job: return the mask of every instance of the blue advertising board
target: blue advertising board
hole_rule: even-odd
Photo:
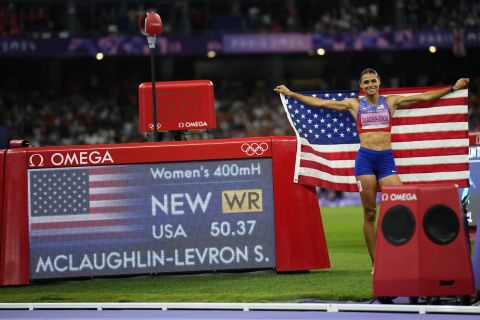
[[[290,53],[294,52],[303,53],[322,48],[328,51],[344,52],[349,51],[380,50],[423,49],[431,45],[441,48],[452,48],[455,39],[452,28],[442,29],[428,29],[413,31],[409,29],[403,29],[388,31],[380,31],[362,30],[358,32],[286,33],[274,33],[266,34],[254,33],[191,35],[164,35],[156,37],[156,46],[155,50],[158,55],[186,55],[197,54],[204,55],[208,50],[228,54],[267,53]],[[116,35],[101,37],[81,37],[40,39],[29,37],[8,37],[0,38],[0,56],[9,56],[13,57],[24,56],[52,56],[57,55],[80,56],[93,56],[100,52],[107,56],[149,55],[149,50],[147,42],[143,36],[134,36]],[[480,28],[468,28],[462,31],[465,47],[480,47]]]
[[[66,278],[133,274],[191,272],[221,270],[237,270],[275,268],[274,214],[271,158],[253,159],[219,160],[68,168],[30,169],[28,173],[30,264],[30,279]]]
[[[468,194],[467,215],[468,221],[470,226],[477,226],[478,222],[478,217],[480,210],[480,145],[469,146],[469,155],[470,187],[460,189],[460,199],[464,199]]]

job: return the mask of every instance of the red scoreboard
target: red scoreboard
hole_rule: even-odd
[[[295,137],[257,137],[239,139],[58,147],[21,147],[3,150],[0,155],[0,173],[4,179],[0,189],[1,198],[0,285],[26,284],[33,280],[137,274],[205,272],[225,270],[251,270],[274,269],[280,272],[328,268],[330,265],[315,188],[293,183],[296,142]]]
[[[216,121],[214,103],[214,93],[212,81],[206,80],[188,80],[184,81],[158,82],[155,84],[157,120],[157,130],[161,131],[203,129],[216,128]],[[139,128],[141,132],[148,132],[153,131],[152,82],[142,83],[139,87]]]

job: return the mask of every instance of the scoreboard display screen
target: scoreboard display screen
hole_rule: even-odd
[[[68,278],[112,275],[258,269],[275,268],[274,210],[271,157],[251,159],[219,160],[56,168],[37,168],[28,170],[28,196],[30,263],[30,279]]]

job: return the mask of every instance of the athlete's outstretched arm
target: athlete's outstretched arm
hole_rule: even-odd
[[[394,95],[396,96],[389,96],[389,103],[393,103],[394,108],[396,109],[408,106],[412,104],[438,99],[449,93],[468,87],[469,78],[461,78],[453,85],[445,88],[429,91],[419,94],[408,96]]]
[[[294,92],[290,90],[284,85],[279,85],[274,88],[274,92],[275,91],[286,96],[290,96],[304,103],[314,107],[321,107],[328,108],[340,111],[353,111],[356,99],[347,99],[338,101],[321,99],[316,97],[309,96]]]

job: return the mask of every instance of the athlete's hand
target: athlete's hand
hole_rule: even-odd
[[[454,84],[452,88],[456,91],[457,90],[464,89],[462,88],[467,88],[469,83],[469,78],[459,78],[455,84]]]
[[[275,91],[286,96],[290,96],[294,93],[288,89],[285,85],[279,85],[274,88],[274,92]]]

